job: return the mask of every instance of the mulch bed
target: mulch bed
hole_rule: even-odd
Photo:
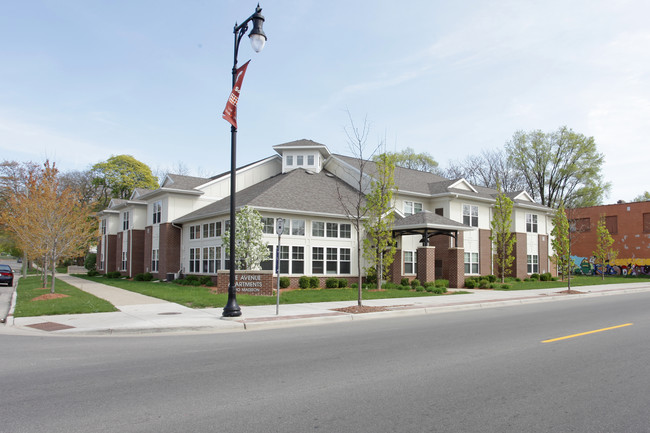
[[[390,307],[380,306],[360,306],[357,305],[349,307],[332,309],[335,311],[338,311],[346,313],[350,313],[354,314],[365,313],[385,311],[390,311]]]
[[[41,295],[30,300],[33,301],[37,301],[55,299],[69,297],[69,295],[68,295],[57,293],[51,294],[53,293],[49,293],[47,294]]]
[[[562,294],[583,294],[587,292],[583,292],[575,290],[563,290],[555,293]]]

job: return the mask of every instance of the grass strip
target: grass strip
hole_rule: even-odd
[[[56,278],[55,287],[55,294],[67,295],[67,297],[52,299],[34,300],[34,298],[50,293],[50,286],[51,280],[49,276],[47,288],[43,288],[40,276],[20,278],[18,281],[16,304],[14,315],[16,317],[29,317],[45,315],[77,314],[118,311],[113,305],[106,301],[74,287]]]

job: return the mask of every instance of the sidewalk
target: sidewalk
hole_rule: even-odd
[[[577,287],[581,294],[560,294],[561,288],[521,291],[465,290],[472,293],[460,295],[364,300],[366,306],[384,307],[385,311],[358,314],[352,314],[333,310],[356,305],[356,301],[351,301],[279,305],[279,316],[274,305],[241,307],[242,316],[235,318],[222,318],[222,308],[192,309],[181,305],[67,275],[56,275],[62,280],[94,295],[107,300],[118,308],[119,312],[15,318],[11,315],[4,326],[0,325],[0,334],[98,335],[205,332],[228,332],[357,320],[373,319],[409,315],[432,314],[468,309],[486,308],[527,303],[579,299],[588,297],[650,291],[650,283],[636,283]]]

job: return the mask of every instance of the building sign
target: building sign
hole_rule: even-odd
[[[235,271],[235,288],[237,293],[253,295],[270,296],[273,294],[273,275],[272,271]],[[223,270],[218,272],[217,281],[217,293],[227,293],[229,281],[229,270]]]

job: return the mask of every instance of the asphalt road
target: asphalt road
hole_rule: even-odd
[[[64,337],[0,336],[0,432],[18,432],[400,432],[650,432],[650,343],[650,293],[644,293],[430,315],[354,322],[309,327],[226,334],[145,337]],[[626,326],[547,343],[542,341],[621,325]]]

